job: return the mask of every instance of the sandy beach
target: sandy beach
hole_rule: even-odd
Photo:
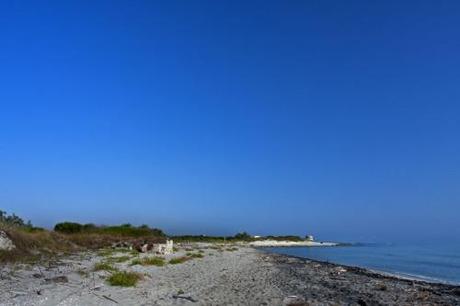
[[[166,256],[165,261],[189,254],[202,254],[203,258],[194,258],[183,263],[158,266],[130,265],[134,259],[151,256],[146,254],[128,256],[123,252],[108,252],[110,255],[93,252],[74,254],[39,264],[26,265],[22,264],[3,266],[0,273],[0,305],[189,305],[374,305],[460,305],[460,287],[399,279],[374,273],[361,269],[341,266],[268,253],[249,247],[222,246],[218,247],[204,244],[183,245],[172,255]],[[96,263],[106,260],[108,256],[121,259],[115,265],[118,269],[142,273],[142,280],[134,287],[119,287],[109,285],[106,280],[111,272],[93,270]]]

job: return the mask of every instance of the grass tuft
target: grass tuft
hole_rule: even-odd
[[[187,255],[187,256],[191,258],[203,258],[204,256],[204,255],[200,253],[195,253],[189,252],[185,254]]]
[[[142,264],[145,265],[150,265],[161,266],[165,265],[165,262],[163,258],[157,257],[151,257],[143,259]]]
[[[138,258],[137,258],[133,260],[132,260],[130,264],[130,266],[138,265],[142,265],[142,260]]]
[[[118,270],[109,263],[105,262],[98,262],[100,263],[96,263],[93,269],[93,271],[104,271],[113,272]]]
[[[117,257],[110,257],[106,259],[107,262],[112,263],[122,263],[127,261],[132,258],[130,257],[132,256],[121,256]]]
[[[173,259],[169,260],[169,264],[180,264],[185,262],[191,259],[190,257],[186,256],[181,256],[183,257],[171,258]]]
[[[147,257],[149,258],[138,259],[140,258],[134,259],[131,263],[131,265],[140,265],[147,266],[151,265],[158,266],[163,266],[166,264],[163,258],[159,257]]]
[[[139,273],[123,271],[120,271],[113,273],[107,280],[109,284],[113,286],[132,287],[136,285],[137,283],[142,277]]]

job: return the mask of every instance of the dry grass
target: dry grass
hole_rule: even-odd
[[[13,242],[16,248],[10,251],[4,251],[0,252],[0,262],[33,261],[38,260],[43,257],[48,257],[73,251],[78,250],[79,247],[66,239],[59,234],[47,231],[28,232],[18,228],[0,226],[0,229],[5,231]]]
[[[103,234],[63,234],[45,230],[33,232],[27,231],[19,227],[6,226],[0,223],[0,230],[4,230],[13,242],[16,248],[10,251],[0,251],[0,263],[9,262],[21,262],[34,261],[81,250],[98,249],[111,246],[112,243],[120,241],[122,237]]]
[[[126,238],[121,236],[105,234],[93,233],[78,233],[76,234],[59,234],[64,237],[69,241],[81,247],[88,249],[99,249],[108,247],[117,242],[121,240],[126,240]]]

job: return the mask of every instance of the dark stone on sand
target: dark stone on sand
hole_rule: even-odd
[[[68,282],[68,278],[65,276],[55,276],[57,277],[49,278],[45,279],[45,282],[48,283],[66,283]]]

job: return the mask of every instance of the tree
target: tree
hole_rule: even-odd
[[[234,237],[234,239],[241,240],[247,240],[251,238],[251,236],[246,232],[240,232],[242,233],[237,233]]]

